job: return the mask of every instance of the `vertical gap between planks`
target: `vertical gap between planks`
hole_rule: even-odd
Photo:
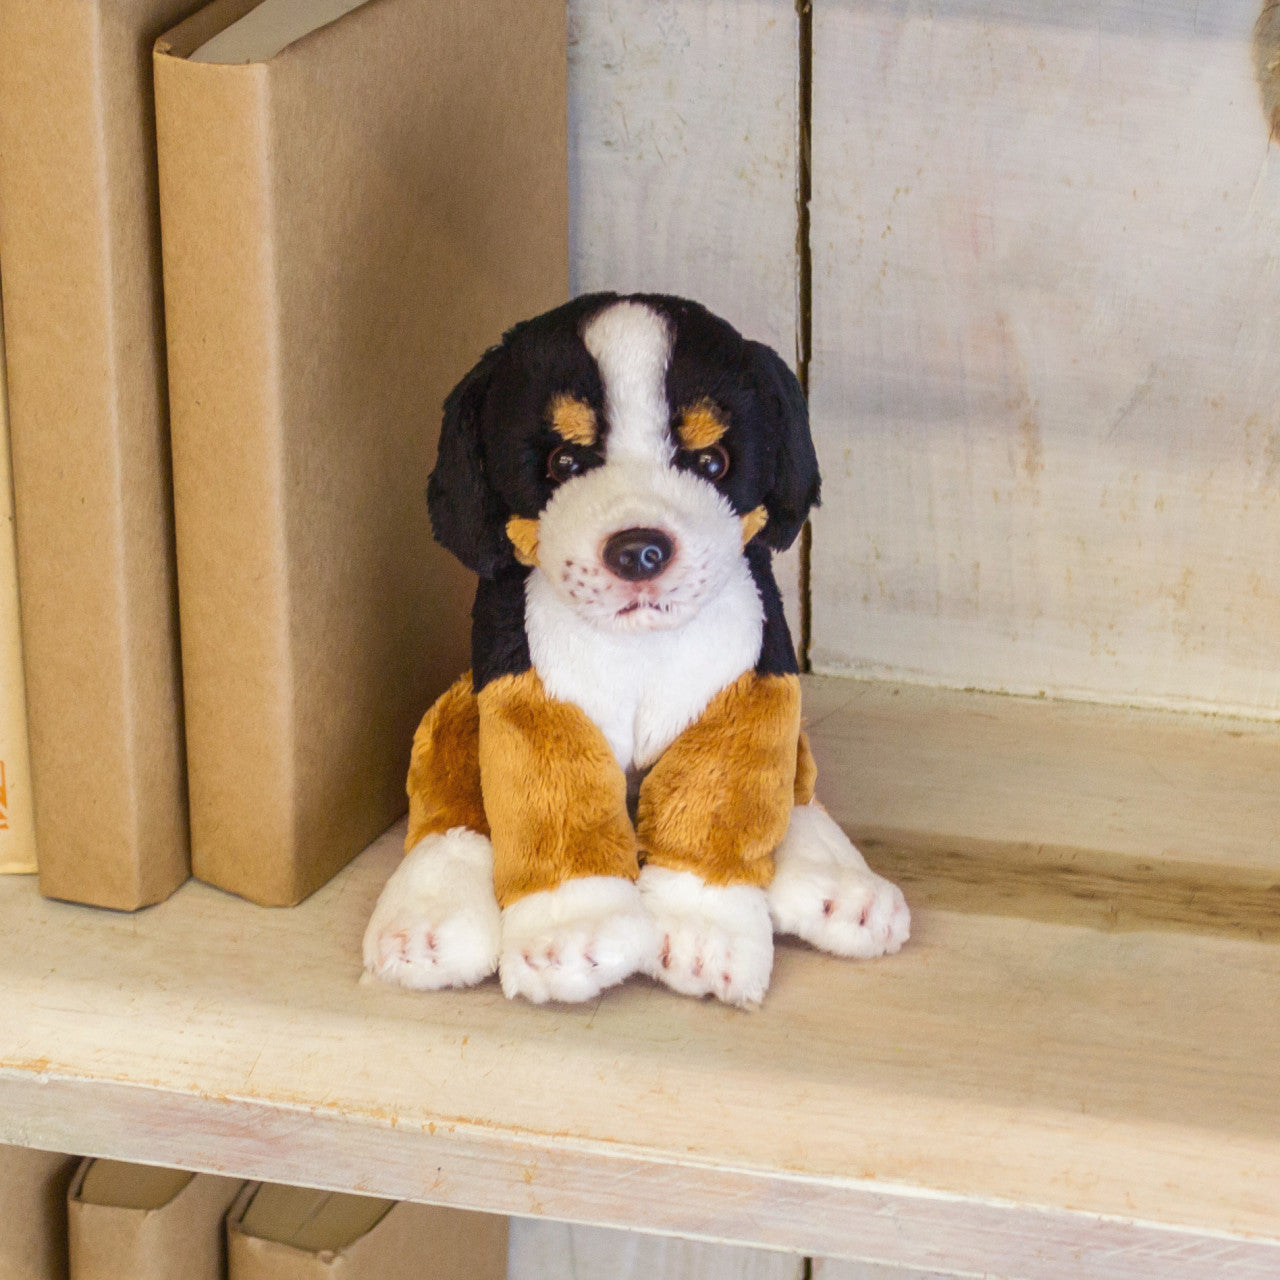
[[[797,374],[807,398],[809,390],[809,372],[812,349],[812,269],[810,237],[813,34],[812,0],[795,0],[797,17],[798,105],[797,192],[797,349],[796,354]],[[810,564],[812,539],[811,523],[806,522],[800,537],[799,560],[800,631],[798,653],[801,670],[808,672],[812,617]]]

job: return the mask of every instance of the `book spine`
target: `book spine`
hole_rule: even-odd
[[[119,1188],[121,1203],[100,1203],[87,1200],[82,1193],[95,1161],[86,1158],[77,1170],[65,1202],[70,1280],[214,1280],[225,1277],[225,1214],[244,1184],[235,1178],[196,1173],[168,1202],[152,1207],[138,1207],[127,1184]],[[125,1172],[138,1166],[120,1166]]]
[[[162,42],[155,52],[155,82],[175,500],[194,873],[202,879],[256,901],[277,905],[295,901],[289,852],[295,843],[288,579],[285,555],[279,336],[273,245],[268,76],[264,64],[227,67],[189,62]]]
[[[7,1280],[67,1280],[67,1259],[66,1199],[69,1184],[78,1164],[74,1157],[8,1145],[0,1145],[0,1232],[0,1276]]]
[[[33,872],[37,869],[34,820],[31,791],[24,675],[21,654],[20,618],[13,522],[12,491],[9,464],[9,439],[4,378],[3,328],[0,324],[0,517],[0,625],[0,874]]]
[[[11,443],[30,747],[41,889],[46,895],[130,910],[163,899],[188,875],[175,578],[159,288],[158,237],[149,79],[138,54],[191,0],[0,0],[0,256],[4,263]]]
[[[439,1280],[462,1275],[469,1280],[508,1280],[508,1219],[500,1215],[405,1202],[394,1203],[360,1195],[314,1192],[265,1184],[249,1184],[226,1214],[228,1280]],[[262,1196],[273,1197],[269,1211],[254,1224],[250,1219],[260,1212]]]

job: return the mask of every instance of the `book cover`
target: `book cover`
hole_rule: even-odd
[[[507,1219],[502,1216],[269,1184],[246,1187],[227,1216],[228,1280],[438,1280],[507,1280]]]
[[[432,539],[424,497],[446,393],[508,325],[562,301],[568,294],[565,9],[557,0],[371,0],[259,62],[208,63],[191,56],[255,7],[246,0],[218,0],[157,42],[156,96],[193,865],[196,876],[266,905],[296,904],[406,811],[405,780],[413,729],[435,696],[468,665],[471,579]]]
[[[41,889],[46,895],[128,910],[163,899],[189,874],[171,493],[163,344],[150,50],[157,35],[196,7],[192,0],[0,0],[0,259],[3,263],[10,426],[29,734]]]
[[[0,1280],[67,1280],[67,1257],[66,1198],[69,1184],[78,1164],[75,1157],[0,1144]]]
[[[108,1160],[85,1159],[76,1172],[66,1203],[71,1280],[222,1280],[226,1273],[224,1221],[228,1210],[243,1186],[241,1180]]]

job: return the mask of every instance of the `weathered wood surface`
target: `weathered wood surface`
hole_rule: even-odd
[[[569,0],[571,229],[571,281],[575,293],[603,289],[659,291],[696,297],[754,338],[771,344],[794,364],[797,339],[798,256],[797,251],[798,80],[797,17],[791,0]]]
[[[600,289],[682,294],[700,300],[752,338],[774,346],[794,368],[797,357],[799,277],[797,190],[799,125],[797,15],[791,0],[568,0],[571,285],[575,294]],[[793,633],[799,639],[800,561],[795,552],[778,558],[776,569]]]
[[[1082,703],[947,691],[903,684],[812,678],[805,683],[803,706],[820,767],[817,796],[854,835],[884,839],[896,832],[920,848],[967,847],[1009,865],[1009,850],[1025,847],[1018,861],[1048,865],[1038,848],[1080,851],[1094,866],[1165,865],[1168,875],[1192,866],[1226,884],[1257,884],[1280,871],[1280,727],[1262,721],[1164,712],[1112,709]]]
[[[193,883],[160,906],[132,917],[40,901],[29,880],[0,880],[0,1141],[536,1216],[943,1271],[1006,1273],[1038,1280],[1274,1279],[1280,1264],[1280,947],[1206,928],[1110,930],[1077,920],[943,910],[918,897],[913,940],[898,958],[860,965],[781,945],[765,1009],[754,1015],[685,999],[637,980],[582,1009],[507,1003],[493,983],[468,992],[425,996],[358,983],[359,939],[373,902],[400,853],[394,831],[306,904],[290,911],[262,910]],[[1275,855],[1274,780],[1255,767],[1273,760],[1275,729],[939,692],[809,682],[821,793],[842,817],[916,838],[962,836],[1001,851],[1030,837],[1037,804],[1046,816],[1046,840],[1115,854],[1162,849],[1188,787],[1232,797],[1236,865],[1263,869]],[[1127,799],[1101,786],[1112,744],[1138,743],[1156,719],[1167,729],[1150,737],[1150,779]],[[1026,803],[1004,803],[1024,784]]]
[[[826,0],[814,8],[813,410],[827,467],[826,502],[814,525],[812,656],[815,668],[1004,690],[1280,716],[1280,157],[1260,95],[1251,40],[1260,0],[1112,0],[1085,6],[1037,0]]]
[[[812,1280],[961,1280],[960,1273],[938,1271],[922,1272],[913,1270],[909,1271],[881,1264],[831,1259],[814,1259],[812,1265]]]

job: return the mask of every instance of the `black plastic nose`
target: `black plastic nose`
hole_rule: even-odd
[[[609,537],[603,548],[602,557],[607,567],[618,577],[628,581],[639,581],[655,578],[661,574],[671,559],[674,549],[672,540],[665,532],[650,528],[633,528],[620,531]]]

